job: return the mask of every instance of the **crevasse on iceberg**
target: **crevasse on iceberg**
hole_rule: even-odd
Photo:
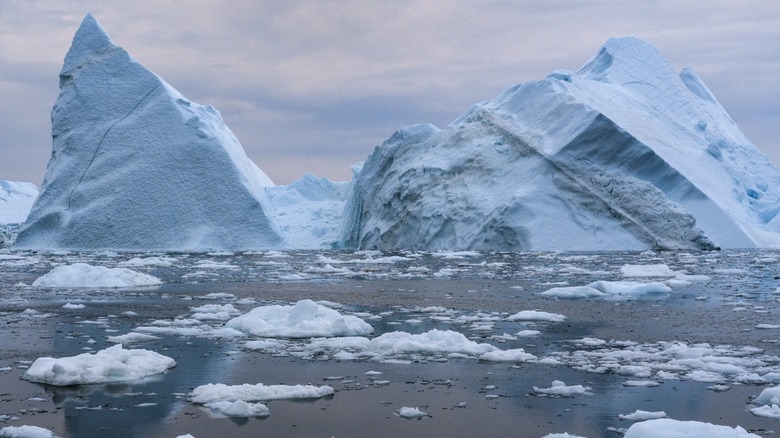
[[[87,15],[76,33],[60,74],[60,93],[52,111],[53,148],[42,189],[16,242],[19,248],[118,249],[183,249],[216,248],[232,249],[278,247],[285,243],[270,217],[264,187],[273,185],[270,179],[248,159],[242,147],[214,108],[190,102],[159,77],[131,58],[125,50],[115,45],[91,15]]]
[[[653,249],[776,246],[780,243],[779,199],[780,171],[749,142],[699,78],[688,68],[678,75],[652,45],[631,37],[608,40],[595,57],[577,72],[555,71],[543,80],[516,85],[494,100],[478,103],[442,131],[431,125],[416,125],[400,130],[372,152],[355,181],[345,212],[341,243],[347,248],[406,249],[592,250],[609,249]]]

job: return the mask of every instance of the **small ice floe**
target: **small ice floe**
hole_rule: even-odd
[[[85,305],[83,304],[77,304],[67,303],[63,305],[62,308],[67,309],[81,309],[85,308]]]
[[[586,438],[578,435],[574,435],[567,433],[552,433],[544,436],[541,438]]]
[[[86,353],[71,357],[57,358],[45,357],[36,359],[22,377],[25,380],[59,386],[109,383],[131,381],[162,373],[177,365],[173,359],[151,351],[140,349],[125,349],[119,344],[94,353]]]
[[[750,412],[757,416],[780,419],[780,386],[774,386],[776,387],[765,388],[751,403],[756,407],[750,408]]]
[[[299,400],[316,399],[334,395],[333,387],[327,386],[299,385],[266,385],[259,383],[254,385],[248,384],[237,385],[211,384],[202,385],[195,388],[188,396],[192,403],[202,405],[217,415],[228,417],[266,417],[270,415],[270,411],[262,402],[277,400]]]
[[[468,355],[479,356],[498,349],[490,344],[478,343],[470,340],[460,333],[455,331],[434,329],[428,332],[417,334],[412,334],[405,332],[392,332],[386,333],[370,340],[370,348],[372,352],[387,355],[410,353],[417,353],[442,354],[459,353]]]
[[[368,335],[373,332],[372,326],[356,316],[344,315],[333,309],[318,304],[311,300],[302,300],[293,305],[274,305],[258,307],[243,315],[233,318],[226,323],[226,327],[256,336],[269,337],[304,338],[313,337],[358,336]]]
[[[534,355],[526,352],[521,348],[505,350],[496,350],[485,353],[478,358],[481,360],[491,362],[525,362],[535,360],[538,358]]]
[[[620,420],[645,421],[655,419],[664,418],[668,415],[663,411],[651,411],[637,410],[630,414],[621,414],[618,416]]]
[[[547,388],[541,388],[534,386],[533,388],[536,395],[558,396],[563,397],[573,397],[577,395],[587,394],[591,394],[591,388],[583,385],[574,385],[568,386],[562,381],[556,380],[552,382],[551,387]]]
[[[588,286],[566,286],[564,287],[554,287],[543,292],[539,295],[551,298],[568,299],[587,298],[602,297],[608,294]]]
[[[12,426],[3,427],[0,431],[0,438],[57,438],[57,435],[47,429],[41,427],[25,425],[16,427]]]
[[[759,324],[754,327],[757,329],[776,329],[780,328],[780,325],[772,324]]]
[[[111,343],[122,344],[138,343],[161,339],[160,337],[148,334],[131,332],[124,335],[110,336],[107,337],[107,341]]]
[[[537,330],[521,330],[516,333],[517,338],[518,337],[530,337],[537,336],[541,334],[541,332]]]
[[[270,411],[266,405],[262,403],[252,403],[241,400],[222,400],[203,404],[212,413],[214,417],[241,417],[245,418],[256,417],[261,418],[270,416]]]
[[[34,281],[32,287],[94,288],[117,288],[159,285],[163,283],[159,278],[124,268],[109,268],[101,266],[94,266],[84,263],[77,263],[70,265],[59,266]]]
[[[564,315],[534,310],[526,310],[511,315],[507,317],[507,320],[514,321],[538,321],[557,322],[561,322],[565,320],[566,316]]]
[[[759,435],[750,433],[740,426],[732,427],[696,421],[681,421],[664,418],[635,423],[624,433],[624,438],[646,438],[669,437],[697,437],[720,438],[760,438]]]
[[[118,263],[122,266],[137,267],[171,267],[178,262],[178,259],[171,257],[147,257],[141,258],[137,257]]]
[[[656,387],[660,385],[659,381],[651,380],[630,380],[623,382],[623,386],[628,387]]]
[[[429,417],[430,415],[416,407],[401,407],[395,411],[394,410],[395,414],[403,418],[410,419],[421,419],[425,417]]]
[[[620,269],[621,275],[625,277],[673,277],[677,275],[675,272],[670,269],[668,265],[664,264],[651,264],[647,265],[625,264]]]

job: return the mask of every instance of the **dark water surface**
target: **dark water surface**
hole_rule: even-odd
[[[780,371],[779,329],[756,329],[757,324],[779,324],[777,294],[780,253],[769,251],[726,251],[707,253],[495,253],[463,254],[407,253],[393,254],[328,252],[127,254],[0,252],[0,426],[37,425],[66,437],[172,437],[188,433],[198,437],[298,436],[302,437],[495,436],[539,437],[561,431],[589,437],[620,436],[616,430],[633,424],[617,417],[638,410],[665,411],[670,418],[744,427],[760,435],[771,435],[779,420],[756,417],[747,410],[750,399],[772,384],[765,382],[726,382],[730,388],[722,393],[707,389],[713,382],[648,378],[661,383],[655,387],[625,387],[624,382],[638,378],[613,372],[590,373],[570,364],[488,363],[474,359],[419,355],[401,358],[407,363],[335,360],[328,354],[309,354],[294,347],[280,353],[242,350],[245,339],[233,340],[165,335],[161,339],[131,346],[152,350],[176,359],[178,365],[166,374],[135,383],[61,388],[19,380],[27,365],[40,356],[66,357],[111,346],[106,337],[130,332],[134,327],[188,315],[191,307],[251,298],[256,304],[235,305],[244,312],[258,305],[310,299],[341,303],[341,313],[358,313],[374,326],[375,336],[390,331],[424,332],[434,328],[459,331],[471,339],[494,344],[502,349],[520,348],[541,358],[592,350],[572,342],[585,337],[641,343],[679,342],[759,348],[766,363]],[[266,403],[272,414],[267,418],[213,418],[208,411],[187,401],[186,393],[205,383],[253,383],[330,385],[337,391],[333,397],[304,402],[278,401]],[[581,286],[597,280],[624,280],[619,271],[624,264],[660,264],[705,277],[686,285],[672,285],[673,293],[630,299],[547,299],[537,294],[557,285]],[[162,287],[130,289],[39,289],[28,285],[57,265],[81,262],[111,267],[122,266],[133,257],[173,257],[172,266],[126,266],[162,278]],[[553,380],[589,386],[591,394],[568,397],[533,396],[533,387],[549,387]],[[535,309],[567,315],[566,322],[537,324],[506,321],[507,314]],[[402,406],[418,407],[431,415],[420,420],[406,420],[393,413]],[[503,341],[496,336],[525,329],[540,330],[540,336]],[[444,307],[462,322],[456,323],[431,317],[431,306]],[[84,303],[84,309],[63,309],[64,303]],[[465,322],[470,318],[483,322],[481,327]],[[665,281],[655,277],[635,281]]]

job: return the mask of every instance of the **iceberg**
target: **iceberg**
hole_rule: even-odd
[[[91,15],[86,15],[75,35],[60,74],[60,92],[52,111],[52,152],[41,191],[19,233],[15,246],[21,248],[184,250],[203,249],[258,249],[284,246],[284,241],[268,212],[269,206],[264,187],[274,186],[272,181],[251,161],[216,109],[189,101],[158,76],[133,59],[125,50],[115,44]]]
[[[34,183],[24,182],[16,182],[0,180],[0,225],[15,224],[24,222],[38,194],[38,188]]]
[[[372,152],[354,181],[346,207],[340,244],[347,248],[391,250],[405,249],[490,250],[583,250],[714,249],[718,247],[763,247],[780,245],[780,171],[748,140],[698,76],[688,67],[678,75],[653,45],[633,37],[610,39],[578,72],[556,71],[542,80],[515,85],[495,99],[476,104],[443,130],[425,123],[400,129]]]

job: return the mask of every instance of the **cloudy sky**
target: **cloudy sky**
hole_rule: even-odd
[[[58,93],[58,74],[65,54],[84,14],[91,12],[115,42],[193,101],[217,107],[250,156],[277,184],[288,184],[307,171],[339,181],[350,178],[349,166],[365,157],[395,130],[408,124],[427,122],[443,127],[474,103],[494,97],[513,84],[541,79],[554,69],[577,70],[612,36],[634,35],[654,43],[676,69],[692,66],[752,141],[776,162],[780,164],[780,3],[775,0],[747,1],[696,0],[610,1],[429,0],[351,1],[202,0],[194,1],[137,0],[130,2],[74,0],[49,1],[0,0],[0,179],[42,182],[51,148],[49,113]]]

